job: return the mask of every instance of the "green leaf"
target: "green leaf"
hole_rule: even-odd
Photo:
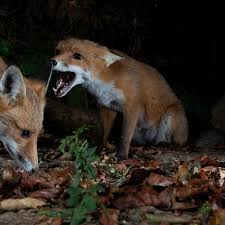
[[[86,164],[85,169],[89,177],[93,179],[96,178],[96,171],[94,167],[90,164],[88,165],[87,166]]]
[[[78,187],[70,186],[67,190],[67,191],[70,196],[70,197],[67,202],[70,208],[71,207],[76,207],[79,203],[81,201],[81,197],[83,193],[84,192],[82,188]]]
[[[92,163],[92,162],[97,161],[98,157],[94,155],[89,157],[86,159],[87,164]]]
[[[81,203],[84,208],[87,209],[88,212],[93,212],[95,211],[97,207],[96,204],[96,200],[90,195],[86,194],[83,199],[82,203]]]
[[[74,208],[73,212],[73,216],[72,216],[70,225],[78,225],[86,218],[86,214],[87,212],[85,208],[81,207],[76,207],[78,208]]]
[[[85,156],[90,157],[88,156],[93,156],[94,155],[96,151],[96,147],[91,147],[93,148],[88,148],[86,152],[85,151]]]

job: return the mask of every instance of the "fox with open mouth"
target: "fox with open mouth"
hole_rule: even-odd
[[[63,97],[75,86],[80,84],[96,97],[100,107],[100,120],[103,126],[104,133],[103,138],[103,143],[106,144],[117,113],[121,112],[123,117],[120,148],[119,149],[119,157],[122,159],[128,159],[129,147],[132,139],[139,144],[164,142],[182,145],[187,141],[188,135],[188,124],[184,110],[181,103],[160,73],[155,68],[134,59],[123,53],[116,50],[111,50],[92,41],[72,38],[58,42],[56,49],[56,56],[50,60],[54,70],[64,72],[58,79],[54,92],[57,97]]]

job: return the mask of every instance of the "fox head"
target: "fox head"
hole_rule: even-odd
[[[44,105],[45,105],[44,94],[45,85],[38,81],[23,78],[20,70],[15,66],[9,66],[2,74],[0,71],[0,141],[2,142],[9,153],[25,171],[33,171],[38,169],[37,139],[42,128]]]
[[[55,95],[58,97],[62,97],[66,95],[72,87],[76,86],[76,85],[85,83],[87,81],[91,81],[99,78],[99,74],[108,67],[115,62],[122,59],[122,57],[118,55],[113,53],[107,48],[96,43],[86,40],[76,39],[72,38],[59,42],[56,48],[57,55],[50,60],[54,70],[65,72],[65,74],[61,76],[57,82],[57,86],[54,90]]]

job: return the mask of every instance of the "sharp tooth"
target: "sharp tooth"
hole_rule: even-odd
[[[58,89],[53,87],[53,91],[56,92],[57,90]]]

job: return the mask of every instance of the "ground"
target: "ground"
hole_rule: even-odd
[[[79,161],[82,155],[75,154],[75,158],[67,152],[61,153],[59,140],[52,135],[44,135],[39,142],[40,170],[32,174],[27,173],[16,166],[14,161],[10,158],[2,146],[0,161],[1,165],[0,174],[0,224],[42,225],[47,224],[55,225],[66,224],[101,224],[106,225],[129,224],[225,224],[224,195],[225,161],[224,146],[219,146],[214,149],[198,149],[194,146],[178,147],[171,146],[167,147],[130,147],[130,159],[119,162],[116,158],[115,150],[98,148],[96,155],[90,162],[91,168],[88,163],[83,167],[79,167]],[[90,192],[91,188],[99,184],[103,186],[103,191]],[[72,212],[68,200],[78,199],[77,203],[73,205]],[[87,167],[93,176],[86,175]],[[95,152],[87,146],[86,151]],[[76,178],[80,172],[83,177]],[[77,186],[73,183],[78,179]],[[80,214],[84,216],[79,218]],[[87,143],[82,141],[80,143]]]

